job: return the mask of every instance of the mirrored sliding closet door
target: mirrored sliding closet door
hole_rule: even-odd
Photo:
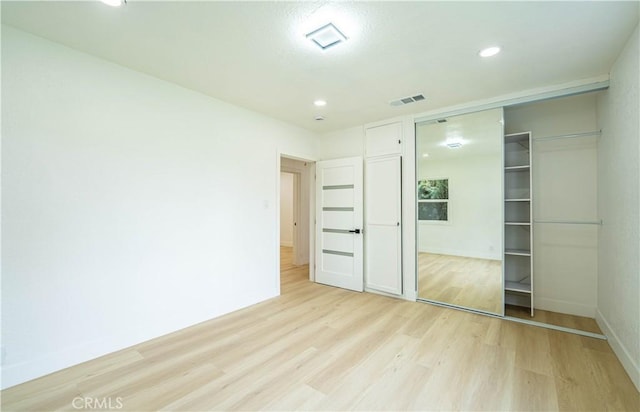
[[[503,109],[499,108],[485,111],[416,123],[417,213],[417,275],[419,299],[446,304],[499,315],[503,314]]]

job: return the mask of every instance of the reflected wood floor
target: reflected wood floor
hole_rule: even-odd
[[[491,260],[420,252],[418,256],[418,296],[422,298],[488,312],[502,314],[502,262],[498,260]]]
[[[176,410],[180,411],[225,410],[558,410],[594,411],[615,410],[639,411],[639,395],[606,342],[445,308],[364,293],[356,293],[309,282],[307,266],[296,267],[282,262],[282,295],[259,304],[47,376],[3,391],[2,410],[73,410],[72,401],[75,396],[121,399],[124,410]]]

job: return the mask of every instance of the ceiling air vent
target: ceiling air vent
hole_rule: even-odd
[[[392,106],[400,106],[425,100],[425,96],[422,94],[417,94],[417,95],[406,97],[391,101],[388,103]]]

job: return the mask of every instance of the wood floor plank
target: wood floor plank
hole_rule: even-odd
[[[514,317],[564,327],[600,334],[602,333],[594,318],[590,318],[547,311],[535,308],[533,318],[529,308],[510,305],[506,305],[505,312],[505,316]]]
[[[549,376],[553,376],[553,366],[551,356],[551,351],[548,338],[548,334],[531,327],[521,327],[516,338],[516,360],[515,364],[518,368],[539,374]]]
[[[637,411],[640,411],[640,395],[633,384],[629,379],[620,379],[618,378],[626,373],[616,357],[611,351],[593,350],[585,348],[586,358],[596,360],[589,363],[590,369],[590,374],[593,378],[594,384],[599,388],[599,396],[605,408],[601,410],[616,411],[624,410],[629,407],[633,408]]]
[[[408,336],[400,341],[399,349],[392,359],[384,364],[382,371],[376,379],[367,378],[363,380],[367,386],[357,402],[351,409],[356,410],[406,410],[410,408],[414,394],[430,376],[430,370],[416,363],[414,355],[421,342],[417,339]],[[387,396],[389,392],[395,393],[393,397]]]
[[[561,410],[640,411],[640,396],[607,342],[455,310],[364,293],[356,293],[309,282],[307,268],[282,261],[281,296],[235,312],[2,391],[2,411],[29,411],[76,410],[72,404],[74,398],[122,400],[123,411],[280,410],[386,410],[466,410],[483,411],[516,410],[546,411]],[[291,259],[292,254],[284,250],[283,259]]]
[[[267,373],[259,373],[251,382],[250,391],[239,387],[232,391],[232,395],[222,402],[216,402],[214,407],[223,410],[257,410],[277,399],[282,398],[288,393],[291,383],[300,381],[319,368],[320,363],[316,348],[308,348],[295,356],[288,356],[284,362],[280,361],[277,366],[269,369]]]
[[[411,338],[405,335],[398,334],[389,337],[386,343],[380,346],[368,353],[363,361],[352,367],[339,380],[340,384],[331,386],[332,389],[325,398],[323,402],[318,405],[318,408],[322,410],[351,410],[366,394],[367,390],[372,386],[372,382],[377,382],[388,368],[393,368],[394,363],[397,363],[399,355],[404,347],[412,340],[417,341],[415,338]]]
[[[555,383],[552,377],[527,370],[516,368],[513,374],[513,385],[512,390],[513,396],[510,410],[525,411],[550,411],[558,409],[558,403]]]
[[[122,399],[122,403],[130,410],[145,411],[156,411],[164,408],[173,402],[186,396],[192,391],[194,387],[198,387],[221,377],[224,373],[210,363],[205,363],[191,368],[184,372],[175,375],[172,379],[146,385],[141,389],[133,392]]]
[[[299,384],[289,389],[287,393],[282,398],[274,400],[274,401],[266,405],[262,410],[271,411],[306,411],[315,410],[315,406],[325,397],[325,395],[305,384]]]
[[[502,410],[509,410],[514,381],[513,376],[516,354],[514,350],[497,346],[480,343],[473,355],[472,367],[466,368],[465,373],[469,375],[468,385],[463,397],[462,404],[462,410],[485,410],[489,411]]]
[[[589,373],[588,367],[584,363],[584,359],[579,352],[572,348],[573,344],[561,338],[554,337],[552,340],[552,357],[554,364],[554,379],[557,390],[559,408],[565,410],[604,410],[596,407],[600,403],[598,396],[591,392],[593,384],[585,380]]]
[[[341,381],[346,374],[364,360],[374,351],[385,344],[400,326],[396,320],[398,318],[388,313],[378,313],[378,319],[372,322],[373,324],[365,330],[360,333],[355,333],[348,339],[345,342],[344,350],[340,351],[338,356],[332,356],[336,353],[333,347],[330,351],[331,355],[331,359],[328,365],[306,383],[324,393],[329,393],[338,386],[341,386]]]
[[[27,384],[19,385],[2,391],[2,406],[9,405],[17,405],[16,410],[40,410],[47,409],[48,401],[53,405],[60,404],[54,398],[68,399],[73,399],[72,393],[79,393],[77,383],[121,368],[125,365],[144,359],[138,351],[129,349],[110,354],[82,364],[53,373],[31,381]],[[49,409],[59,409],[56,405]],[[38,406],[42,401],[44,406]]]
[[[42,388],[38,391],[33,392],[29,395],[25,396],[18,396],[14,394],[9,390],[3,391],[2,402],[2,410],[31,411],[49,411],[70,409],[74,399],[83,395],[78,389],[76,384],[71,382],[66,384],[56,385],[51,388]]]

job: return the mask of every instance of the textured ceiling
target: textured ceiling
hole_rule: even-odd
[[[606,74],[639,20],[639,2],[209,2],[154,2],[130,0],[122,8],[111,8],[98,2],[2,2],[2,22],[130,68],[317,132],[331,131],[414,112],[422,112],[479,99]],[[304,37],[304,33],[332,20],[349,37],[349,41],[323,52]],[[400,107],[390,107],[388,101],[424,92],[427,100]],[[500,45],[504,51],[491,59],[480,59],[478,49],[494,44]],[[317,109],[311,103],[319,97],[328,101],[327,107]],[[322,114],[327,120],[314,121],[315,114]]]

